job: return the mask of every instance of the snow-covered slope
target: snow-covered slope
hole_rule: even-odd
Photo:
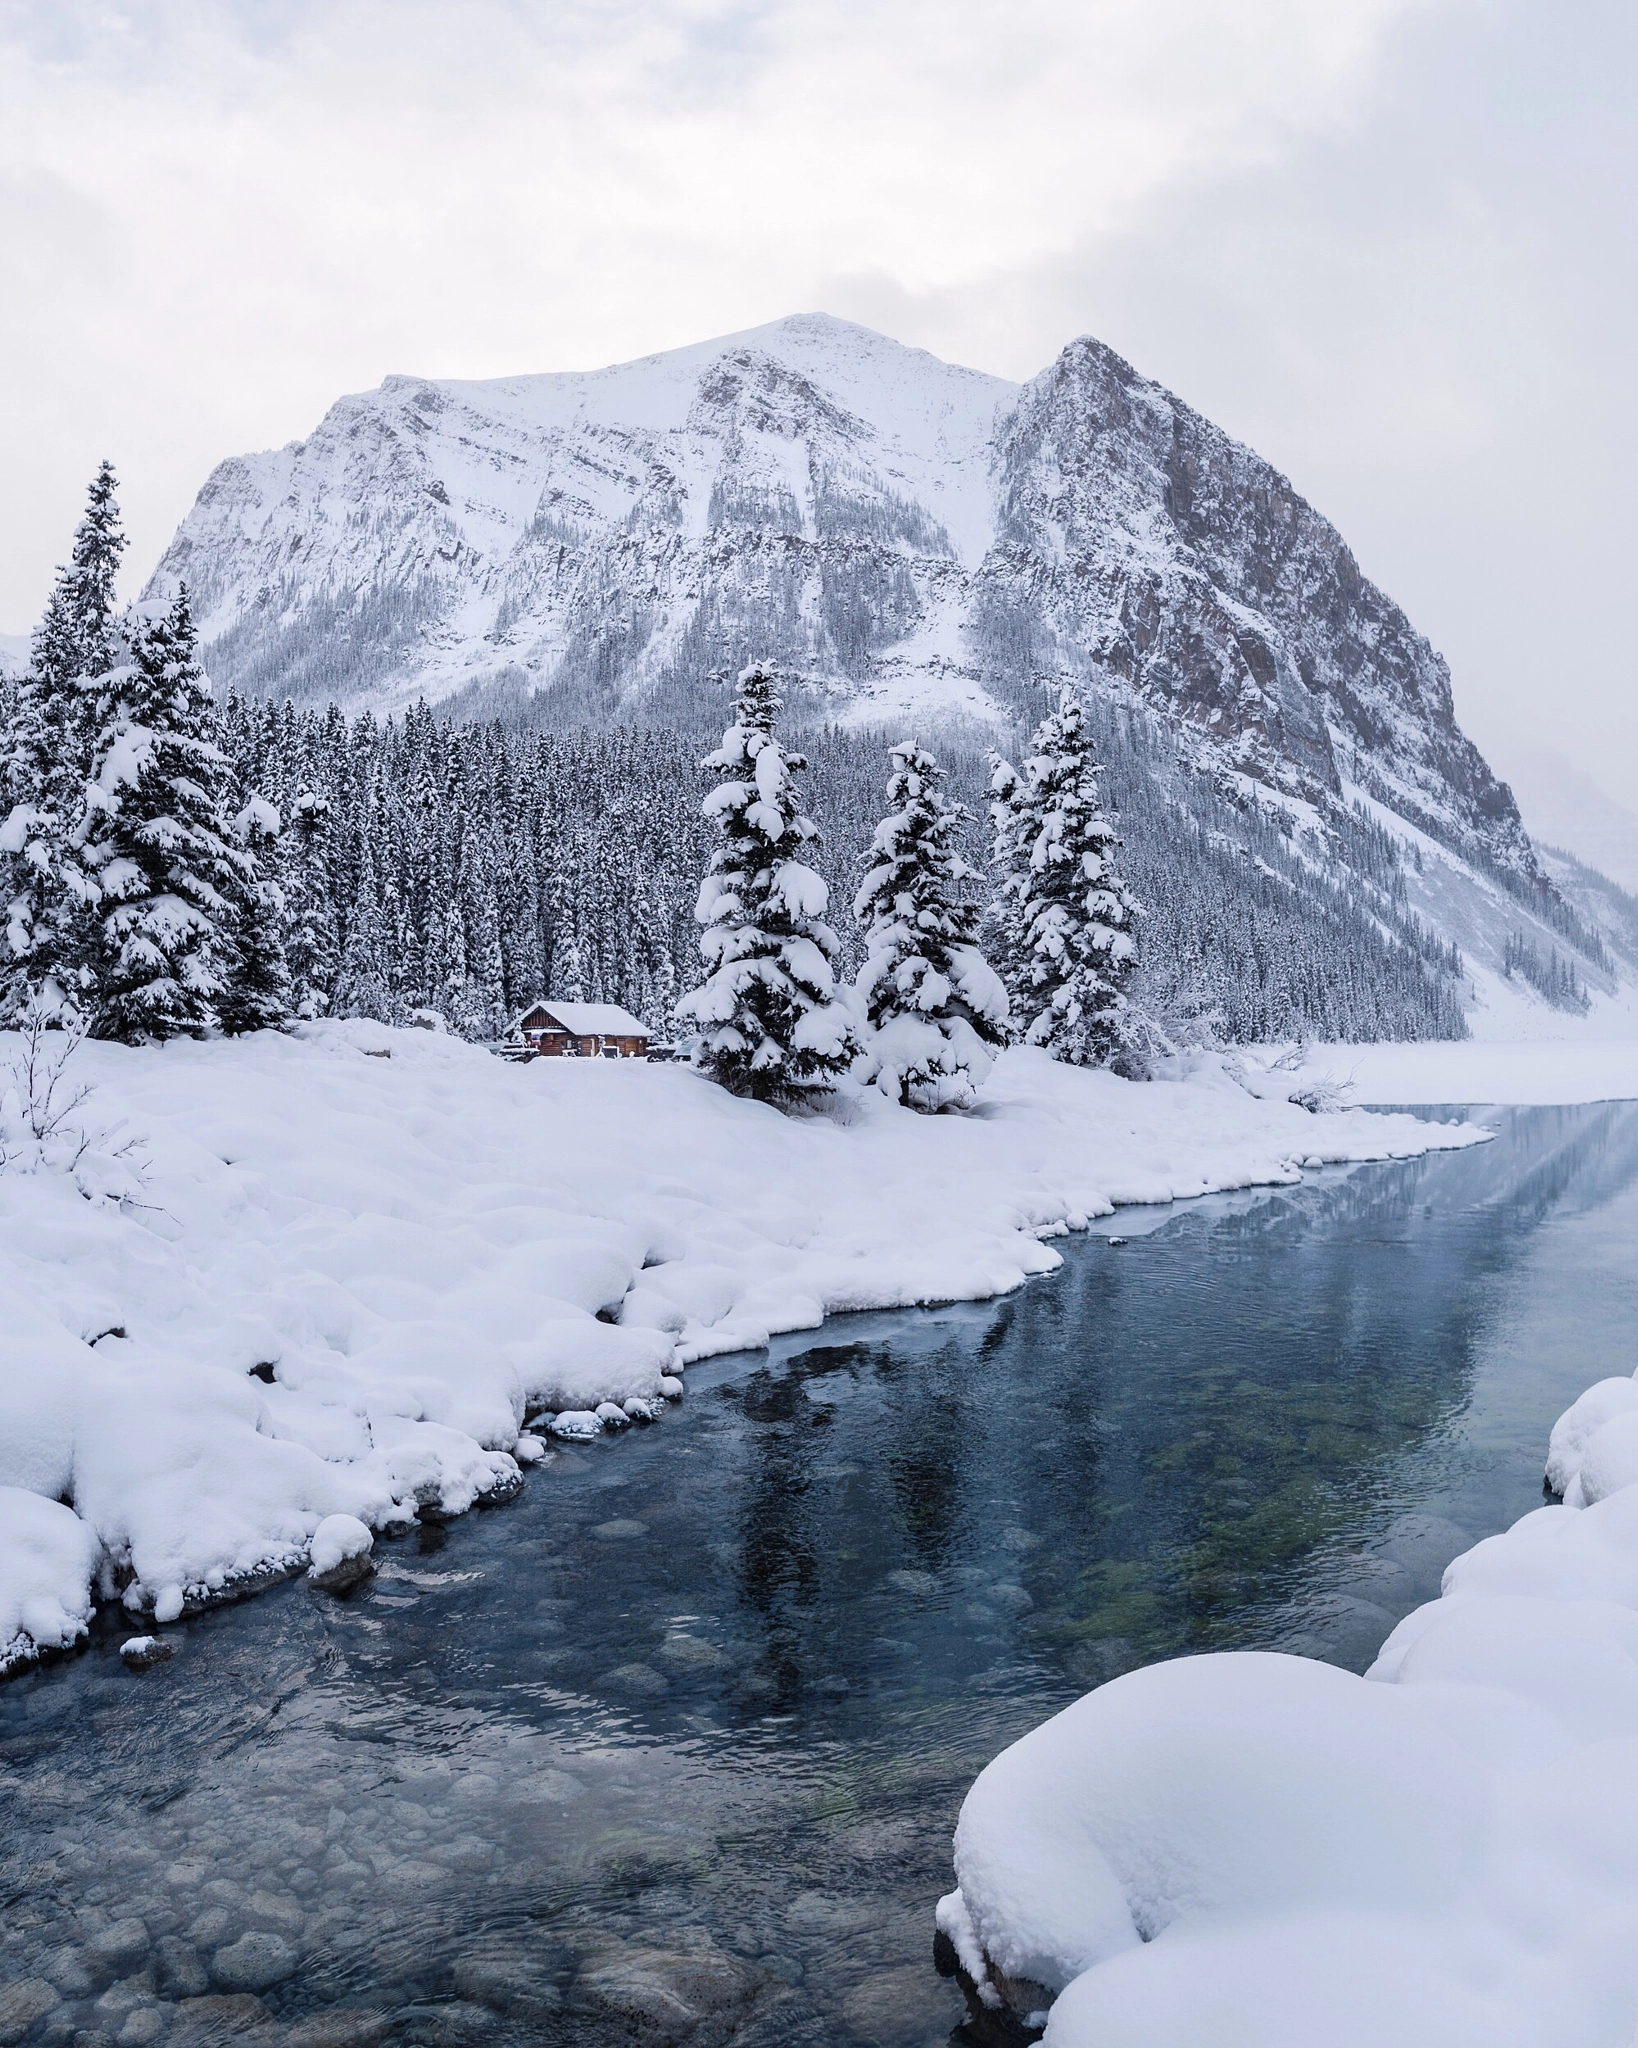
[[[1528,740],[1510,740],[1495,756],[1513,792],[1532,838],[1562,849],[1630,892],[1638,892],[1638,811],[1614,799],[1563,754],[1534,735]]]
[[[1024,387],[948,364],[851,324],[817,313],[598,372],[467,382],[400,377],[336,404],[308,441],[220,464],[157,568],[155,586],[192,585],[218,680],[257,690],[383,706],[463,692],[554,692],[565,717],[700,708],[713,676],[753,653],[776,656],[811,682],[818,710],[855,719],[1001,716],[1062,675],[1135,694],[1227,766],[1299,798],[1335,797],[1345,777],[1484,862],[1529,874],[1532,860],[1513,802],[1455,723],[1446,665],[1389,600],[1363,577],[1342,539],[1273,469],[1092,339],[1080,339]]]
[[[810,316],[606,370],[469,382],[390,377],[377,392],[341,399],[307,442],[219,465],[159,567],[159,585],[186,576],[197,595],[216,674],[254,686],[391,702],[495,682],[626,699],[697,679],[749,633],[847,689],[862,679],[872,653],[932,621],[982,562],[994,528],[989,463],[996,422],[1016,388],[823,316]],[[965,679],[965,695],[981,708],[976,678]],[[938,675],[930,653],[909,666]]]

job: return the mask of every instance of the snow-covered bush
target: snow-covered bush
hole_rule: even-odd
[[[1340,1078],[1326,1072],[1308,1073],[1314,1049],[1300,1040],[1266,1063],[1254,1056],[1238,1057],[1224,1055],[1223,1068],[1247,1092],[1263,1100],[1285,1100],[1316,1115],[1330,1114],[1346,1107],[1354,1086],[1352,1077]]]
[[[773,671],[755,663],[740,676],[734,723],[703,765],[726,776],[703,806],[723,837],[700,889],[696,910],[709,977],[676,1005],[680,1024],[698,1033],[696,1059],[701,1068],[730,1091],[765,1101],[788,1103],[828,1088],[849,1068],[859,1049],[852,1018],[837,997],[832,964],[839,944],[826,919],[828,888],[802,856],[817,844],[817,829],[801,810],[792,776],[806,765],[802,756],[784,752],[775,729],[781,698]]]
[[[82,1114],[93,1093],[90,1085],[71,1078],[70,1067],[87,1034],[84,1020],[49,997],[35,997],[18,1021],[18,1051],[0,1070],[0,1172],[25,1173],[45,1170],[69,1174],[86,1200],[128,1201],[139,1196],[148,1163],[141,1141],[117,1128],[103,1128]]]
[[[1079,701],[1066,689],[1057,710],[1039,724],[1019,769],[998,758],[993,765],[991,809],[998,888],[994,917],[1002,954],[1002,969],[1023,1039],[1074,1065],[1111,1065],[1124,1050],[1125,986],[1135,960],[1134,905],[1114,865],[1116,834],[1099,801],[1099,774]]]
[[[866,957],[856,982],[871,1033],[866,1045],[867,1076],[885,1095],[925,1112],[967,1106],[990,1071],[995,1050],[1005,1042],[1009,1024],[1008,994],[977,945],[981,911],[963,886],[977,877],[956,846],[967,814],[944,795],[942,774],[932,756],[908,740],[892,748],[887,798],[892,809],[877,828],[854,912],[866,929]]]

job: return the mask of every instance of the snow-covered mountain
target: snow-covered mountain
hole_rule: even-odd
[[[803,674],[825,715],[859,720],[1003,716],[1057,675],[1087,676],[1139,698],[1196,736],[1218,762],[1290,795],[1320,800],[1352,783],[1486,863],[1530,873],[1531,855],[1512,800],[1456,725],[1446,665],[1391,601],[1363,577],[1341,537],[1269,466],[1091,338],[1074,341],[1044,373],[1020,388],[824,315],[808,315],[611,369],[472,382],[392,377],[376,392],[340,399],[308,441],[219,465],[158,566],[156,587],[191,584],[217,678],[245,689],[386,706],[463,692],[554,692],[565,718],[696,708],[709,678],[757,650]]]
[[[721,714],[725,678],[753,655],[774,657],[799,680],[795,713],[846,725],[1005,727],[1039,715],[1046,685],[1069,678],[1145,725],[1143,788],[1126,792],[1126,824],[1164,846],[1173,816],[1260,873],[1270,857],[1199,796],[1202,768],[1231,806],[1273,817],[1289,854],[1283,883],[1324,924],[1326,892],[1340,886],[1413,951],[1420,931],[1460,950],[1465,1003],[1481,1030],[1557,1029],[1578,1003],[1542,999],[1564,948],[1592,1006],[1613,1001],[1627,970],[1602,948],[1606,906],[1539,864],[1512,797],[1456,723],[1447,665],[1395,604],[1364,577],[1343,539],[1271,466],[1089,337],[1021,387],[817,313],[608,369],[473,382],[402,377],[336,403],[307,441],[219,465],[163,557],[150,589],[191,585],[215,678],[247,692],[389,710],[423,697],[466,713],[515,712],[558,725],[634,720],[698,728]],[[1171,748],[1195,779],[1188,797],[1160,759]]]

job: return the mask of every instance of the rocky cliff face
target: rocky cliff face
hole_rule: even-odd
[[[1363,577],[1339,534],[1267,464],[1089,338],[1022,388],[954,366],[827,316],[800,316],[751,333],[600,372],[466,383],[398,378],[335,405],[309,441],[219,466],[156,571],[155,587],[192,586],[217,678],[251,691],[390,706],[465,693],[473,708],[531,692],[561,718],[695,715],[721,698],[720,676],[753,653],[772,655],[804,679],[811,710],[853,722],[1000,721],[1040,703],[1041,686],[1068,677],[1145,704],[1224,773],[1328,809],[1358,790],[1487,869],[1533,886],[1535,862],[1511,798],[1455,723],[1446,665],[1391,601]]]
[[[1447,665],[1388,598],[1364,578],[1340,535],[1271,467],[1094,341],[1079,340],[1025,389],[998,436],[999,497],[996,541],[980,578],[1026,630],[1032,621],[1050,625],[1069,667],[1122,679],[1163,711],[1197,730],[1252,775],[1298,795],[1358,784],[1435,831],[1487,845],[1503,861],[1528,866],[1530,856],[1512,799],[1456,724]]]

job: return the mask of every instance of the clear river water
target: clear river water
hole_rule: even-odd
[[[655,1425],[550,1456],[512,1505],[380,1545],[376,1579],[346,1600],[293,1583],[182,1625],[173,1661],[138,1675],[121,1665],[117,1614],[79,1654],[0,1687],[0,2043],[365,2048],[374,2043],[573,2043],[575,2048],[936,2048],[963,2022],[960,1995],[932,1966],[932,1916],[963,1791],[996,1750],[1086,1689],[1146,1659],[1224,1647],[1282,1647],[1363,1670],[1396,1617],[1435,1592],[1450,1556],[1538,1503],[1549,1426],[1584,1385],[1638,1364],[1638,1104],[1483,1112],[1496,1141],[1460,1154],[1309,1176],[1302,1186],[1119,1215],[1065,1245],[1063,1270],[995,1303],[842,1320],[758,1354],[693,1367],[686,1399]]]

